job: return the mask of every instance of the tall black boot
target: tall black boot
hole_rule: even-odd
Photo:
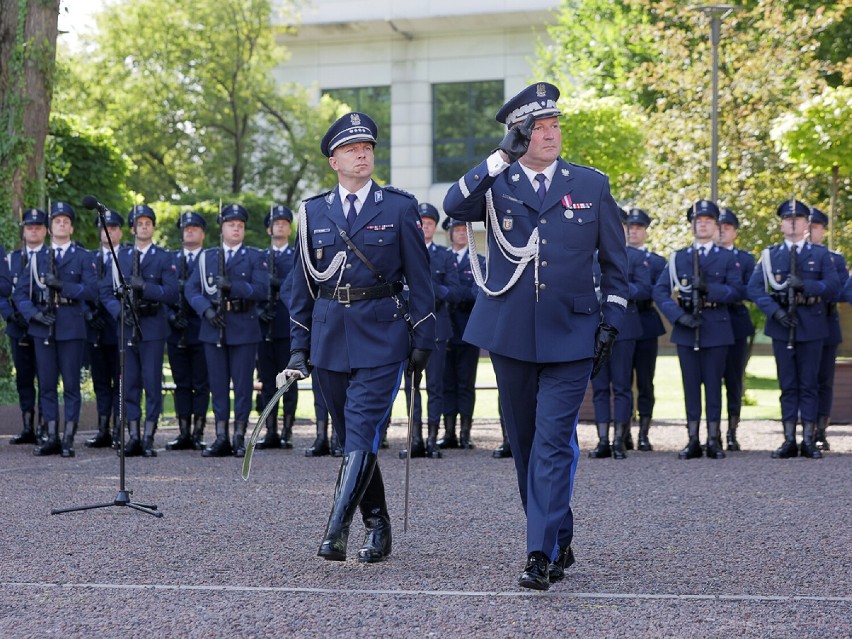
[[[614,431],[612,447],[612,457],[615,459],[626,459],[626,448],[625,439],[629,430],[629,424],[616,422],[614,427]]]
[[[45,443],[48,437],[48,428],[47,423],[42,415],[39,414],[37,421],[37,443]]]
[[[633,442],[630,426],[630,421],[624,424],[624,437],[623,439],[625,452],[626,451],[634,450],[634,440]]]
[[[412,426],[411,457],[413,458],[426,457],[426,451],[422,435],[422,423],[416,421]],[[406,459],[407,455],[407,447],[399,451],[399,459]]]
[[[336,433],[332,423],[331,432],[331,437],[329,445],[330,452],[331,456],[338,458],[343,457],[344,453],[344,449]]]
[[[728,420],[728,428],[726,438],[728,451],[740,451],[741,447],[736,438],[736,434],[740,419],[739,415],[729,415]]]
[[[295,419],[295,414],[284,414],[283,419],[281,439],[281,448],[289,450],[293,448],[292,441],[292,432]]]
[[[178,416],[179,436],[175,439],[167,442],[166,447],[167,450],[191,450],[195,448],[194,442],[190,430],[190,418],[189,414],[184,416]]]
[[[472,416],[460,415],[460,429],[459,446],[463,449],[472,449],[476,447],[471,440],[472,420]]]
[[[77,428],[77,422],[66,422],[62,442],[61,456],[65,458],[75,457],[76,453],[73,447],[73,443]]]
[[[387,508],[383,481],[378,462],[376,462],[371,479],[361,500],[359,506],[365,528],[365,536],[363,544],[357,554],[358,562],[371,563],[381,561],[391,554],[392,544],[391,524]]]
[[[281,448],[281,439],[278,433],[277,426],[277,411],[276,411],[268,415],[266,422],[266,436],[257,441],[256,448],[261,449],[274,449]]]
[[[31,410],[27,412],[22,412],[22,417],[23,427],[21,433],[10,440],[10,444],[14,445],[29,444],[35,444],[39,442],[34,429],[34,414]]]
[[[801,443],[800,452],[801,456],[813,459],[818,459],[822,458],[822,452],[816,447],[814,439],[816,426],[814,422],[803,422],[803,438]]]
[[[444,437],[438,440],[438,446],[443,449],[451,449],[458,448],[459,443],[456,434],[456,426],[457,414],[444,414],[444,420],[445,432]]]
[[[244,457],[246,452],[245,443],[245,435],[247,426],[247,422],[244,420],[235,420],[234,425],[233,444],[232,442],[233,454],[236,457]]]
[[[343,457],[335,491],[334,499],[323,541],[317,554],[327,560],[342,561],[346,560],[346,552],[349,530],[355,511],[369,483],[376,464],[376,455],[366,451],[353,451]]]
[[[687,421],[688,438],[688,442],[685,448],[680,451],[678,455],[679,459],[687,459],[700,458],[703,453],[700,445],[699,436],[699,421]]]
[[[612,450],[609,443],[609,422],[598,422],[596,425],[599,438],[598,446],[589,453],[589,458],[607,458],[612,456]]]
[[[316,424],[316,438],[312,446],[305,450],[305,457],[313,457],[326,456],[330,454],[328,436],[328,421],[317,419]]]
[[[437,437],[440,426],[440,423],[429,423],[427,426],[428,430],[425,453],[427,457],[435,459],[443,457],[437,442]]]
[[[33,449],[33,454],[37,456],[44,456],[60,454],[62,450],[62,447],[58,433],[58,421],[48,421],[46,424],[47,433],[45,442]]]
[[[783,421],[784,441],[779,448],[772,452],[771,457],[774,459],[784,459],[798,457],[798,448],[795,441],[796,425],[796,421]]]
[[[654,450],[648,438],[650,428],[651,416],[639,416],[638,451],[648,452]]]
[[[215,425],[216,438],[212,445],[205,448],[202,452],[202,457],[224,457],[232,455],[232,448],[229,439],[229,426],[227,420],[216,420]]]
[[[826,431],[830,421],[830,416],[820,415],[817,420],[814,442],[817,449],[821,451],[830,451],[830,446],[826,438]]]
[[[127,423],[130,437],[124,448],[124,453],[125,457],[143,456],[143,449],[140,432],[140,424],[139,420],[132,420]]]
[[[722,459],[726,457],[721,443],[720,422],[716,421],[707,421],[708,436],[706,450],[706,457],[713,459]]]
[[[121,444],[122,427],[123,428],[125,424],[121,422],[118,415],[114,415],[113,419],[112,438],[112,448],[117,450]]]
[[[110,431],[109,423],[110,421],[110,415],[98,415],[98,432],[95,437],[87,439],[84,443],[85,447],[96,448],[100,448],[111,447],[113,440]]]
[[[512,457],[511,446],[508,439],[505,423],[501,414],[500,423],[503,440],[501,444],[496,447],[492,453],[493,458],[499,459]]]
[[[196,450],[203,451],[206,447],[206,442],[204,442],[204,431],[206,427],[206,415],[195,415],[193,418],[193,429],[192,436],[193,448]]]
[[[143,444],[142,443],[143,452],[143,456],[149,458],[157,456],[157,452],[154,447],[154,437],[157,427],[157,422],[146,421],[144,425]]]

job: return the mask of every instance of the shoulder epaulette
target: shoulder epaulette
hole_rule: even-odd
[[[327,191],[312,196],[303,200],[304,203],[306,203],[319,198],[324,198],[332,191]]]
[[[408,198],[412,199],[416,199],[414,195],[408,192],[393,186],[385,186],[380,188],[384,190],[399,194]]]

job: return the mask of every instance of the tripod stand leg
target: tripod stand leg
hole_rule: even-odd
[[[51,515],[64,513],[77,511],[110,507],[116,505],[112,502],[107,503],[103,503],[84,506],[73,507],[60,509],[52,509],[50,512]]]
[[[149,506],[132,503],[133,502],[126,504],[126,506],[145,513],[152,515],[158,518],[162,518],[164,513],[154,510],[157,506]]]

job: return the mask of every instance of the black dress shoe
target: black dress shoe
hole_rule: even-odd
[[[575,563],[575,558],[570,545],[566,547],[560,547],[556,560],[549,564],[548,570],[550,583],[555,583],[564,579],[565,570]]]
[[[549,566],[549,558],[542,552],[536,551],[529,554],[524,571],[519,578],[518,583],[520,587],[543,591],[548,590],[550,585],[548,568]]]

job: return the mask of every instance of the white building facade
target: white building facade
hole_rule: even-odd
[[[315,90],[317,99],[325,92],[374,117],[379,124],[381,149],[377,149],[377,175],[385,181],[414,194],[421,201],[432,202],[439,210],[449,184],[486,155],[506,131],[493,118],[500,104],[537,78],[532,77],[532,63],[538,43],[547,40],[546,26],[555,20],[554,10],[560,5],[559,0],[526,0],[522,3],[478,0],[428,0],[420,2],[383,0],[316,0],[304,10],[298,33],[279,38],[292,56],[277,71],[280,82],[295,82]]]

